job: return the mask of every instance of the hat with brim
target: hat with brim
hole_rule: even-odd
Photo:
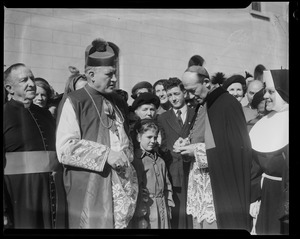
[[[243,87],[243,91],[244,89],[244,88],[246,85],[246,79],[241,75],[232,75],[232,76],[225,80],[223,83],[222,87],[227,90],[227,89],[231,84],[236,83],[240,83]]]
[[[106,41],[100,38],[96,38],[92,43],[92,44],[87,47],[85,53],[85,65],[94,67],[101,66],[113,66],[115,63],[115,54],[113,50]]]
[[[152,84],[150,82],[146,81],[142,81],[140,82],[139,82],[133,86],[132,91],[132,96],[131,96],[134,100],[136,97],[136,91],[139,89],[146,88],[152,90]]]
[[[145,92],[146,93],[141,93],[134,101],[132,105],[132,110],[134,111],[139,107],[142,105],[147,104],[153,104],[156,108],[157,109],[160,105],[160,99],[155,95],[154,94]]]

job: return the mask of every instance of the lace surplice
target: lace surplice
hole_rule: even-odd
[[[215,210],[213,202],[213,197],[212,193],[211,182],[208,170],[207,157],[205,151],[205,143],[197,143],[194,153],[195,157],[195,161],[191,165],[190,169],[188,185],[187,206],[187,214],[189,214],[196,218],[198,223],[200,223],[205,219],[209,224],[216,220]]]

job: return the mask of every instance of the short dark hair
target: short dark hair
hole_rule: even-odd
[[[162,85],[165,89],[165,86],[164,85],[167,80],[168,79],[161,79],[157,81],[153,84],[153,91],[155,94],[155,87],[158,85]]]
[[[4,72],[4,82],[5,84],[11,81],[11,80],[10,76],[12,71],[18,69],[20,67],[26,67],[26,65],[22,63],[16,63],[7,68]]]
[[[165,83],[165,89],[166,91],[171,89],[175,87],[180,87],[181,91],[184,91],[185,89],[183,85],[181,80],[179,78],[175,77],[172,77],[168,79]]]
[[[135,131],[139,134],[142,134],[148,131],[149,130],[155,130],[158,135],[159,131],[159,128],[155,120],[151,119],[139,119],[136,123],[134,127]]]

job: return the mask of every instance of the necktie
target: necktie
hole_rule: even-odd
[[[181,116],[182,113],[181,110],[177,110],[177,118],[181,128],[182,126],[183,128],[183,122]]]

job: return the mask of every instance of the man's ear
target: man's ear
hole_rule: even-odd
[[[11,94],[15,93],[14,92],[12,86],[9,84],[5,84],[5,87],[6,91],[10,93]]]
[[[94,72],[93,71],[89,71],[88,73],[90,77],[94,77]]]
[[[88,73],[90,80],[94,83],[95,82],[94,77],[94,72],[93,71],[89,71]]]

